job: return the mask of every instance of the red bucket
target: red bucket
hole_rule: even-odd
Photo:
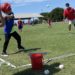
[[[43,56],[44,55],[39,53],[35,53],[30,55],[31,59],[32,69],[35,70],[42,70],[43,66],[43,60],[42,62]]]

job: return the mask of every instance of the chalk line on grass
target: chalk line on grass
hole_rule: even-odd
[[[18,66],[15,68],[21,68],[31,66],[31,64],[28,64],[24,65]]]
[[[66,54],[59,56],[47,59],[44,60],[45,63],[43,64],[45,64],[51,61],[64,58],[74,56],[75,54],[75,53],[69,53],[71,54]]]
[[[71,54],[66,54],[59,56],[48,59],[45,59],[43,63],[44,63],[44,65],[51,61],[64,58],[74,56],[75,54],[75,53],[69,53]],[[17,66],[16,69],[19,68],[30,66],[31,66],[31,64],[27,64],[25,65]]]
[[[59,56],[48,59],[45,59],[44,61],[44,65],[51,61],[64,58],[74,56],[75,54],[75,53],[69,53],[71,54],[66,54]],[[3,60],[5,59],[0,58],[1,63],[0,64],[0,65],[4,64],[8,64],[6,65],[9,66],[15,69],[26,67],[30,67],[32,65],[30,64],[23,65],[19,66],[16,66],[7,61]]]
[[[3,60],[5,59],[0,58],[0,60],[2,63],[3,64],[7,64],[7,66],[9,66],[13,68],[16,68],[16,66],[7,61]]]
[[[6,64],[6,65],[11,67],[15,69],[16,69],[24,67],[31,66],[31,64],[22,65],[20,66],[16,66],[7,61],[3,60],[5,59],[0,58],[0,67],[2,64]]]

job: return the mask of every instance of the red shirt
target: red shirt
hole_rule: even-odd
[[[51,21],[52,20],[48,19],[48,23],[51,23]]]
[[[68,20],[72,20],[75,19],[75,10],[73,8],[69,7],[70,8],[65,9],[63,14]]]
[[[0,6],[0,13],[1,11],[1,4]]]
[[[22,25],[22,21],[18,21],[18,25]]]

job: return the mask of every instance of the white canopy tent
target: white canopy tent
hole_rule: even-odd
[[[37,20],[39,18],[43,18],[43,16],[39,14],[33,13],[17,13],[19,14],[14,14],[15,18],[15,22],[20,18],[21,20],[22,18],[24,22],[30,24],[32,21],[32,25],[37,17]]]
[[[15,15],[15,19],[21,18],[22,19],[34,18],[43,17],[42,15],[34,13],[30,14],[32,13],[22,13],[18,14],[13,14]]]

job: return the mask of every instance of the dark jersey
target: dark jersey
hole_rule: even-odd
[[[14,18],[9,19],[6,17],[5,16],[5,21],[4,32],[7,34],[9,34],[12,30],[14,23]],[[10,15],[14,13],[9,13],[11,14],[7,14]]]

